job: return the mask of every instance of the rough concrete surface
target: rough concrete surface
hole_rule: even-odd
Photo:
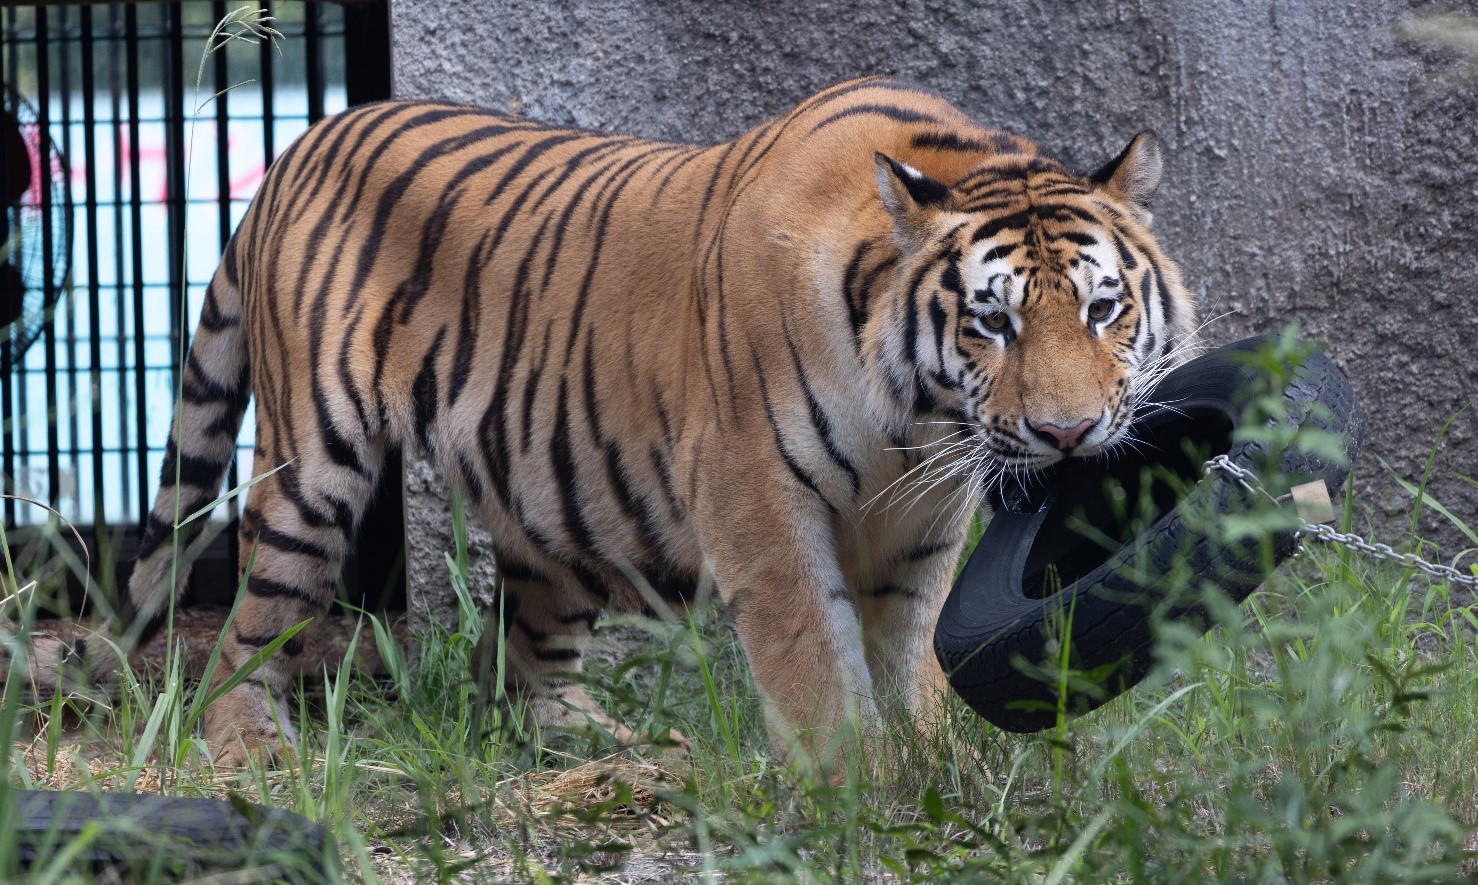
[[[729,139],[828,84],[863,74],[889,74],[936,88],[983,123],[1027,135],[1074,168],[1087,171],[1115,154],[1137,130],[1152,128],[1165,140],[1168,170],[1155,204],[1157,231],[1202,303],[1210,343],[1219,344],[1296,320],[1349,372],[1370,417],[1359,496],[1393,540],[1410,502],[1384,474],[1379,458],[1408,480],[1418,477],[1442,422],[1478,394],[1478,289],[1471,280],[1478,249],[1478,81],[1438,91],[1430,86],[1454,59],[1398,40],[1394,26],[1418,6],[1394,0],[1342,4],[1308,0],[1247,0],[1234,4],[1165,0],[1071,3],[1042,0],[863,0],[778,3],[770,0],[591,0],[579,2],[392,0],[396,95],[460,100],[594,129],[700,142]],[[1453,424],[1437,455],[1435,495],[1450,508],[1478,526],[1478,489],[1455,474],[1478,475],[1478,417],[1471,410]],[[1457,532],[1424,526],[1444,540],[1445,557],[1459,550]]]
[[[454,625],[459,602],[450,581],[447,554],[455,549],[448,488],[426,460],[408,457],[404,461],[405,522],[407,558],[407,607],[412,635],[426,635],[431,624]],[[490,537],[474,517],[467,520],[469,565],[468,584],[474,599],[487,611],[493,610],[494,564]]]

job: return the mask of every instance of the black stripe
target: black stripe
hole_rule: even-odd
[[[600,614],[598,610],[587,609],[559,615],[556,620],[563,625],[584,624],[589,632],[594,632],[595,626]]]
[[[663,442],[669,451],[674,447],[675,439],[672,422],[664,404],[661,390],[655,383],[652,390],[651,400],[654,405],[662,434]]]
[[[449,378],[448,409],[454,405],[470,377],[472,360],[479,336],[483,297],[482,286],[482,276],[490,255],[487,248],[493,232],[486,230],[482,235],[469,257],[461,291],[462,300],[460,320],[451,373]]]
[[[637,554],[637,558],[644,559],[662,552],[661,524],[653,508],[645,496],[634,491],[618,445],[612,441],[604,447],[606,473],[608,482],[622,511],[638,528],[638,542],[643,551]]]
[[[938,407],[937,400],[924,384],[924,376],[915,375],[915,400],[912,408],[919,414],[932,414]]]
[[[586,403],[597,445],[603,447],[606,478],[623,513],[636,526],[640,551],[635,554],[635,559],[643,559],[662,552],[661,524],[654,509],[646,497],[633,490],[632,483],[618,442],[613,439],[600,443],[598,418],[593,405],[594,388],[591,370],[592,354],[587,346],[586,363],[587,382]]]
[[[438,411],[438,383],[436,371],[436,363],[446,332],[446,327],[442,326],[438,331],[430,347],[424,356],[421,367],[412,385],[412,399],[414,404],[416,433],[424,450],[429,454],[434,452],[434,440],[430,434],[430,426]]]
[[[698,151],[688,144],[673,144],[668,146],[671,150],[670,154],[649,171],[652,179],[659,182],[659,189],[668,182],[674,169],[667,168],[675,164],[679,167],[689,162]],[[655,206],[655,196],[651,204]]]
[[[1031,220],[1031,212],[1027,210],[1022,210],[990,220],[977,229],[972,235],[971,242],[975,243],[992,237],[1004,230],[1026,228]]]
[[[930,318],[936,344],[938,366],[934,373],[937,381],[943,386],[948,388],[956,386],[951,379],[946,379],[943,374],[946,365],[944,352],[947,333],[946,329],[948,316],[944,308],[937,297],[930,297],[928,305]]]
[[[737,146],[737,142],[730,142],[721,146],[721,151],[715,162],[703,195],[696,217],[693,242],[695,247],[699,244],[707,218],[707,212],[721,174],[725,164]]]
[[[579,563],[569,563],[565,566],[574,574],[578,583],[587,594],[599,600],[603,608],[609,601],[610,593],[604,581],[594,572]]]
[[[1040,196],[1085,196],[1091,192],[1075,184],[1065,182],[1065,183],[1039,188],[1036,193]]]
[[[502,580],[523,581],[546,581],[545,577],[530,566],[507,558],[495,555],[495,571]]]
[[[624,160],[620,155],[606,162],[609,156],[628,149],[637,141],[633,138],[609,136],[590,136],[601,138],[597,142],[570,155],[561,164],[562,174],[556,176],[551,182],[524,210],[530,216],[536,214],[564,185],[579,181],[583,189],[589,182],[601,180],[601,175],[596,166],[597,160],[604,163],[599,170],[610,169]],[[562,208],[572,215],[571,197],[561,197],[550,213],[555,214]]]
[[[376,119],[359,134],[355,141],[360,145],[375,143],[375,148],[363,161],[360,176],[352,197],[346,201],[340,214],[340,223],[346,223],[360,211],[360,202],[364,197],[369,180],[383,154],[410,129],[441,122],[455,117],[472,116],[483,116],[500,119],[485,111],[462,107],[437,107],[398,123],[394,133],[376,141],[373,137],[375,131],[394,115],[388,113]],[[527,127],[507,118],[499,120],[498,128],[504,131],[522,130],[527,131]],[[407,171],[418,168],[420,163],[404,167]]]
[[[549,640],[550,634],[536,628],[520,615],[514,614],[511,619],[515,627],[516,627],[528,636],[533,642],[543,642]]]
[[[202,436],[206,438],[214,438],[224,436],[233,441],[238,437],[245,415],[243,410],[226,409],[222,412],[218,418],[207,425],[202,431]]]
[[[679,603],[686,601],[698,582],[695,574],[663,568],[658,568],[649,575],[642,576],[653,591],[664,600]]]
[[[137,561],[147,561],[171,535],[173,531],[173,524],[165,521],[151,511],[148,515],[147,520],[141,535],[140,543],[137,554]]]
[[[230,410],[244,410],[250,395],[250,380],[244,366],[233,386],[227,386],[211,378],[200,361],[198,349],[192,346],[187,355],[184,376],[181,383],[183,400],[195,404],[225,403]]]
[[[1148,320],[1150,302],[1152,297],[1151,286],[1151,273],[1147,270],[1140,278],[1140,297],[1142,310]]]
[[[341,434],[330,413],[327,393],[315,383],[311,390],[312,397],[319,419],[318,431],[322,439],[323,448],[334,463],[347,468],[367,479],[371,474],[369,466],[362,460],[353,444]]]
[[[864,326],[870,316],[873,291],[880,278],[895,268],[899,260],[898,253],[892,253],[872,268],[862,280],[859,285],[859,293],[862,298],[862,306],[863,310],[861,320]],[[860,335],[860,326],[858,331]]]
[[[1148,311],[1143,304],[1137,312],[1136,337],[1142,334],[1145,336],[1145,353],[1148,355],[1156,353],[1157,337],[1150,327]],[[1171,336],[1167,334],[1166,340],[1167,346],[1171,339]]]
[[[1174,311],[1170,298],[1170,294],[1156,265],[1152,261],[1149,265],[1149,274],[1153,275],[1155,287],[1157,291],[1162,313],[1162,326],[1167,329],[1172,329],[1175,318]]]
[[[787,446],[771,400],[757,353],[751,348],[751,353],[762,402],[769,424],[777,451],[794,476],[803,486],[811,491],[834,514],[836,509],[821,491],[815,481],[791,454]]]
[[[666,457],[660,449],[654,445],[649,451],[649,457],[653,470],[658,475],[660,487],[671,511],[678,521],[683,521],[685,514],[685,509],[679,499],[673,476]]]
[[[741,136],[736,142],[748,140],[745,148],[736,159],[734,165],[736,180],[747,174],[752,167],[751,160],[757,161],[765,155],[763,149],[757,154],[753,153],[761,144],[777,125],[772,121],[753,130],[745,136]]]
[[[592,210],[614,177],[662,148],[660,146],[647,148],[634,157],[618,156],[606,162],[598,168],[591,168],[586,164],[580,169],[585,178],[571,194],[563,199],[564,207],[554,228],[554,235],[548,254],[540,289],[546,290],[553,274],[569,224],[588,189],[597,183],[602,183],[592,200]],[[633,146],[622,143],[609,146],[613,150],[629,150]]]
[[[813,126],[807,134],[811,135],[828,126],[845,119],[862,116],[876,116],[902,123],[929,123],[941,126],[949,125],[944,120],[929,114],[893,105],[867,103],[850,107],[832,114]]]
[[[1079,221],[1097,227],[1105,227],[1104,222],[1097,216],[1079,206],[1068,203],[1043,203],[1035,206],[1033,210],[1038,217],[1055,221]]]
[[[962,192],[969,191],[973,196],[978,196],[994,191],[1020,191],[1024,184],[1018,180],[1008,180],[1010,173],[1019,173],[1020,165],[1020,157],[1012,156],[1001,162],[989,163],[978,168],[955,181],[953,187]],[[1019,144],[1015,144],[998,152],[1004,154],[1021,154],[1029,151],[1033,146],[1023,140]]]
[[[409,187],[414,177],[428,159],[477,143],[473,135],[484,137],[498,134],[499,127],[487,127],[433,144],[423,152],[414,167],[406,169],[382,193],[371,229],[359,253],[355,278],[349,291],[360,292],[381,250],[381,243],[386,233],[391,212]],[[565,133],[546,138],[529,145],[518,143],[499,149],[494,156],[500,157],[523,146],[523,151],[494,187],[486,203],[489,203],[534,159],[553,147],[575,139],[590,137],[579,133]],[[357,319],[344,337],[340,352],[339,372],[348,394],[363,422],[367,420],[356,386],[352,382],[349,354]],[[492,253],[518,213],[518,209],[540,179],[553,170],[548,168],[530,183],[505,213],[489,248]],[[321,324],[321,300],[315,306],[314,321]],[[382,350],[377,349],[376,374],[382,371]],[[377,327],[376,344],[380,344],[387,333]],[[381,316],[381,327],[391,312],[388,308]],[[320,335],[314,335],[309,342],[316,342]],[[486,156],[471,161],[480,164]],[[502,131],[513,129],[504,125]],[[423,239],[423,254],[427,242]],[[403,296],[399,288],[395,295]]]
[[[236,258],[236,238],[233,232],[225,247],[220,267],[223,272],[230,287],[238,293],[237,298],[239,304],[239,293],[240,289],[239,270]]]
[[[474,505],[480,505],[485,495],[485,488],[481,477],[477,471],[476,466],[469,461],[463,452],[457,452],[457,461],[464,488]]]
[[[519,127],[502,124],[473,130],[437,142],[422,152],[413,164],[394,179],[389,187],[382,192],[374,214],[370,220],[371,228],[355,262],[355,275],[348,290],[351,294],[361,292],[381,252],[381,245],[392,211],[425,163],[449,151],[471,146],[481,140],[500,136]],[[337,372],[346,395],[352,403],[362,431],[367,435],[372,434],[371,417],[365,407],[350,355],[365,305],[361,301],[353,318],[340,338]],[[319,371],[327,311],[341,262],[329,262],[310,311],[309,340],[312,386],[315,391],[320,387]],[[325,236],[332,213],[324,213],[310,236],[310,242],[320,242]],[[475,158],[472,162],[484,166],[518,146],[510,145],[492,153]],[[301,262],[297,292],[306,291],[310,262]],[[331,423],[321,406],[318,420],[327,428]],[[390,304],[397,304],[405,296],[398,288]],[[347,209],[340,222],[346,225],[353,216]],[[366,174],[379,155],[378,147],[366,168]],[[380,355],[377,351],[376,384],[381,370]],[[416,267],[420,270],[426,255],[423,238],[422,259]],[[443,201],[439,211],[448,211],[448,201]],[[315,407],[321,405],[315,395]],[[301,303],[299,294],[295,310]],[[418,123],[421,116],[409,122]],[[370,392],[379,391],[376,385]],[[357,193],[353,205],[357,207]]]
[[[813,428],[832,461],[848,476],[852,494],[854,498],[860,491],[860,477],[858,471],[840,447],[835,439],[833,426],[815,395],[788,327],[783,325],[783,333],[796,375],[807,404]]]
[[[365,156],[361,165],[359,180],[352,197],[342,203],[342,211],[337,213],[337,224],[346,225],[360,213],[360,203],[365,195],[367,184],[382,157],[407,130],[457,117],[480,115],[476,109],[439,107],[398,122],[395,130],[382,137],[377,136],[378,131],[400,112],[415,106],[391,105],[355,134],[354,146],[374,144],[375,148]],[[320,189],[329,181],[327,162],[333,159],[350,133],[350,128],[345,126],[324,158],[324,164],[312,175],[313,187],[309,188],[302,182],[294,182],[296,194],[289,207],[290,215],[305,214],[305,207],[318,205]],[[336,212],[328,211],[321,214],[309,237],[311,243],[323,242],[328,229],[336,221]],[[294,312],[301,310],[303,296],[308,290],[306,282],[310,262],[303,262],[294,300]],[[342,165],[338,179],[339,194],[346,190],[355,165],[347,161]],[[269,230],[276,229],[277,221],[275,214],[280,202],[274,199],[264,227]],[[299,166],[299,174],[307,172],[311,165],[305,162]],[[326,278],[331,280],[337,268],[332,264]]]
[[[351,504],[326,493],[321,497],[332,509],[334,526],[338,528],[347,535],[354,530],[357,520],[355,509]]]
[[[541,243],[550,221],[546,215],[520,262],[511,291],[502,347],[501,362],[493,393],[479,424],[479,433],[483,443],[484,464],[497,497],[504,508],[513,512],[511,493],[511,457],[508,439],[508,427],[504,409],[513,374],[516,370],[528,324],[527,282],[530,263]],[[546,169],[535,181],[551,172]]]
[[[69,645],[65,643],[61,643],[62,653],[58,664],[61,669],[67,668],[73,661],[80,662],[86,669],[86,659],[88,644],[86,638],[78,638]]]
[[[635,176],[630,167],[642,158],[638,157],[632,160],[611,174],[613,182],[619,176],[624,176],[611,190],[592,233],[586,270],[580,286],[571,312],[570,329],[564,350],[567,363],[571,359],[578,334],[581,330],[583,315],[588,302],[595,273],[600,261],[612,212],[623,191]]]
[[[651,204],[655,206],[657,202],[676,175],[690,163],[707,153],[705,149],[695,149],[681,158],[679,162],[665,173],[654,192]]]
[[[206,299],[202,307],[198,325],[199,329],[214,332],[218,332],[240,325],[240,316],[227,316],[220,311],[217,287],[214,278],[207,291]]]
[[[1129,270],[1135,269],[1138,265],[1138,262],[1133,254],[1127,247],[1126,243],[1118,234],[1114,234],[1113,238],[1114,244],[1118,253],[1124,269]]]
[[[277,598],[296,599],[316,609],[326,604],[327,599],[321,601],[309,591],[289,584],[252,574],[248,579],[246,586],[247,591],[253,595],[265,598]]]
[[[166,487],[178,484],[201,488],[208,492],[213,492],[218,488],[230,462],[215,462],[205,458],[179,453],[174,439],[170,438],[166,443],[164,458],[161,470],[161,484]]]
[[[254,635],[248,635],[241,633],[238,627],[234,632],[236,641],[244,645],[260,649],[277,639],[282,634]],[[281,646],[280,651],[290,656],[300,655],[304,648],[304,641],[296,635]]]
[[[573,456],[566,380],[562,376],[557,396],[555,422],[550,445],[553,471],[559,493],[565,530],[578,552],[588,555],[593,553],[593,535],[585,519],[578,492],[580,484],[578,472]]]
[[[1007,257],[1023,245],[1022,243],[997,245],[989,250],[982,256],[981,263],[987,264],[993,261]]]
[[[956,208],[960,212],[976,214],[987,214],[1000,212],[1020,205],[1022,201],[1022,195],[1004,190],[999,198],[983,199],[972,197],[967,200],[962,200]],[[994,198],[994,188],[990,194]]]
[[[910,366],[916,366],[918,362],[916,350],[918,334],[918,292],[925,279],[939,261],[947,256],[954,250],[947,246],[918,266],[906,289],[902,308],[906,310],[904,334],[904,347],[906,360]],[[954,234],[953,230],[943,238],[947,241]]]
[[[998,149],[994,144],[951,132],[930,132],[916,134],[911,141],[911,145],[916,148],[934,149],[954,152],[994,154]]]
[[[306,214],[306,207],[320,205],[322,189],[332,183],[334,193],[341,195],[347,190],[354,171],[352,162],[338,163],[339,153],[352,136],[353,148],[377,143],[374,160],[395,141],[393,132],[380,139],[376,133],[392,119],[416,108],[403,104],[386,104],[368,113],[359,111],[342,114],[324,121],[309,130],[309,136],[296,141],[271,168],[281,174],[272,175],[271,189],[263,188],[268,210],[263,228],[270,231],[279,228],[279,212],[291,219]],[[354,126],[367,116],[370,122],[356,130]],[[307,148],[299,155],[292,149],[304,144]],[[337,213],[335,208],[325,213],[330,219]],[[335,165],[339,167],[337,176],[329,175]],[[351,156],[360,157],[364,155],[355,151]],[[289,192],[285,197],[281,193],[284,188]]]
[[[330,559],[329,551],[320,544],[289,534],[273,527],[265,521],[259,511],[249,507],[243,511],[243,518],[251,523],[250,539],[256,541],[265,546],[287,553],[304,555],[326,561]]]
[[[957,544],[959,540],[948,540],[922,543],[893,557],[892,562],[899,564],[915,564],[951,549]]]
[[[1024,165],[1027,172],[1036,174],[1051,173],[1066,175],[1066,171],[1060,162],[1052,158],[1038,155],[1032,155],[1027,158]]]
[[[536,647],[531,649],[536,660],[547,662],[578,660],[582,655],[581,650],[569,648],[540,648]]]
[[[289,462],[274,475],[279,481],[283,494],[294,506],[298,513],[300,519],[304,524],[314,528],[319,528],[339,526],[333,514],[325,515],[308,500],[298,477],[298,466],[296,462]],[[257,463],[262,463],[260,458]]]
[[[587,428],[595,445],[600,448],[604,443],[598,411],[597,381],[595,376],[594,327],[588,327],[585,336],[585,344],[581,372]]]
[[[594,327],[587,330],[582,369],[584,403],[588,428],[596,448],[603,450],[606,479],[625,515],[638,527],[640,545],[644,548],[635,558],[641,559],[661,549],[660,527],[655,516],[643,497],[639,505],[637,494],[633,491],[616,442],[606,440],[601,429],[595,372]]]
[[[923,96],[943,102],[942,96],[935,91],[879,77],[870,77],[857,81],[832,87],[812,96],[793,108],[780,125],[769,127],[770,138],[763,148],[750,159],[749,154],[750,148],[746,148],[740,160],[747,159],[749,165],[741,167],[735,179],[738,183],[731,194],[731,201],[735,202],[757,179],[746,175],[749,171],[759,166],[772,149],[779,143],[791,126],[813,110],[820,109],[849,95],[864,91],[902,92],[915,96]]]
[[[526,452],[531,448],[534,423],[533,418],[534,405],[540,381],[544,372],[548,365],[550,356],[550,340],[553,328],[552,324],[545,326],[543,341],[537,353],[536,362],[532,365],[530,373],[523,383],[522,418],[521,424],[522,436],[522,451]]]
[[[399,135],[424,123],[437,123],[453,117],[475,115],[476,111],[464,108],[458,109],[440,108],[428,111],[400,122],[395,130],[381,138],[377,136],[378,131],[407,106],[390,105],[355,134],[355,146],[374,144],[375,148],[362,158],[358,183],[351,198],[343,202],[339,211],[322,212],[309,237],[309,243],[321,243],[333,222],[345,226],[358,215],[368,181],[384,153],[396,143]],[[327,163],[335,157],[350,133],[350,127],[344,126],[325,156],[324,163],[310,176],[314,185],[309,189],[302,181],[294,181],[294,197],[290,200],[272,200],[268,216],[261,227],[267,230],[275,230],[277,225],[276,211],[285,202],[290,215],[305,214],[305,207],[319,205],[319,193],[329,180]],[[310,262],[304,262],[301,267],[294,302],[294,312],[301,309],[303,295],[308,291],[306,282]],[[353,162],[347,162],[340,167],[338,194],[342,194],[354,172]],[[298,168],[299,178],[312,167],[305,161]],[[361,155],[350,155],[358,160]]]
[[[905,598],[918,598],[922,595],[916,590],[896,584],[889,583],[867,590],[865,595],[874,598],[890,596],[901,596]]]
[[[525,150],[490,190],[483,204],[488,207],[538,158],[559,145],[584,138],[595,137],[578,133],[562,133],[549,136],[525,146]],[[522,218],[521,209],[538,185],[558,167],[549,166],[539,171],[513,200],[511,205],[504,210],[491,247],[495,251],[515,218]],[[574,154],[575,158],[582,157],[606,147],[610,142],[603,141]],[[558,185],[564,178],[558,177],[551,188]],[[547,192],[540,197],[540,202],[547,196]]]
[[[433,201],[437,207],[422,223],[422,232],[417,258],[410,274],[394,291],[383,307],[373,335],[375,361],[371,391],[380,390],[394,326],[409,324],[415,309],[428,293],[436,259],[453,214],[466,194],[463,186],[468,178],[486,170],[518,145],[509,145],[466,161],[456,172],[439,184],[440,192]],[[475,130],[461,139],[445,141],[445,151],[423,153],[417,162],[426,163],[480,141],[482,130]],[[346,341],[340,351],[341,376],[347,389],[351,387],[346,370],[349,366],[348,354],[350,341]],[[419,169],[403,172],[390,187],[407,189]],[[358,292],[363,283],[365,269],[362,265],[351,292]],[[394,204],[382,199],[378,211],[388,213],[393,211]],[[498,126],[492,134],[502,134],[503,128]],[[361,262],[366,254],[361,252]]]
[[[856,248],[844,271],[842,283],[843,293],[848,307],[849,317],[854,339],[859,335],[865,319],[865,294],[859,291],[857,285],[857,277],[864,259],[868,257],[875,241],[871,240],[863,240]]]

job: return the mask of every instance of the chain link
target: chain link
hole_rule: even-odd
[[[1430,562],[1412,553],[1400,553],[1384,543],[1372,542],[1352,533],[1342,533],[1331,527],[1300,520],[1302,524],[1296,533],[1312,536],[1328,543],[1337,544],[1351,550],[1366,554],[1376,559],[1393,562],[1424,573],[1434,580],[1449,582],[1478,591],[1478,575],[1469,575],[1447,565]],[[1204,467],[1208,476],[1214,469],[1228,475],[1250,494],[1260,495],[1276,505],[1281,505],[1290,499],[1290,494],[1275,498],[1265,490],[1255,473],[1232,462],[1227,455],[1223,454],[1206,461]]]

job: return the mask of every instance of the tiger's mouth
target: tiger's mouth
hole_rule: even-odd
[[[1020,432],[1005,432],[984,422],[981,428],[982,446],[991,452],[1001,467],[1011,471],[1038,472],[1070,460],[1090,460],[1110,457],[1124,442],[1124,423],[1115,416],[1107,416],[1091,436],[1099,438],[1084,441],[1068,450],[1049,448],[1038,439],[1025,439]]]

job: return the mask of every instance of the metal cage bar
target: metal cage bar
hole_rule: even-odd
[[[215,264],[271,158],[311,123],[352,103],[388,98],[388,15],[385,0],[345,8],[335,3],[262,3],[284,36],[280,47],[232,42],[203,58],[198,94],[195,75],[211,29],[232,7],[225,0],[173,0],[161,3],[101,3],[76,6],[6,4],[0,11],[0,75],[36,109],[36,129],[60,146],[58,200],[48,186],[38,189],[41,252],[52,255],[63,212],[72,232],[72,279],[59,287],[46,281],[43,296],[56,307],[39,338],[9,372],[0,372],[0,472],[6,493],[33,492],[90,536],[91,547],[112,550],[125,566],[150,508],[188,339]],[[7,498],[0,506],[8,531],[44,523],[49,515]],[[211,549],[227,575],[235,571],[235,532],[226,530]],[[347,46],[346,22],[377,21],[370,39]],[[234,501],[214,517],[234,524],[240,506]],[[251,457],[250,429],[237,444],[241,459]],[[233,488],[248,472],[245,460],[227,478]],[[386,479],[398,495],[398,475]],[[196,109],[214,94],[214,105]]]

